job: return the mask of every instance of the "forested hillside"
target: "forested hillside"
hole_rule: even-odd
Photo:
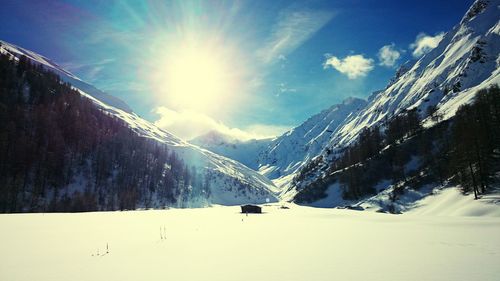
[[[7,54],[0,54],[0,212],[51,211],[79,211],[133,209],[141,207],[161,207],[176,204],[181,205],[195,197],[203,201],[208,195],[208,187],[203,188],[203,176],[193,168],[187,167],[175,153],[159,142],[138,136],[125,122],[105,112],[58,77],[38,64],[33,64],[24,56],[16,58]]]
[[[384,122],[381,127],[364,128],[357,141],[340,153],[336,161],[331,162],[330,166],[323,168],[323,176],[319,178],[312,178],[309,173],[317,169],[321,159],[311,163],[294,178],[294,183],[303,187],[296,197],[296,201],[300,203],[313,202],[326,196],[325,190],[334,183],[339,183],[342,189],[343,198],[347,200],[358,200],[377,193],[376,187],[379,182],[390,181],[394,187],[391,193],[391,200],[395,201],[408,189],[418,189],[428,183],[441,184],[448,182],[461,185],[464,193],[474,192],[475,198],[489,191],[492,182],[498,182],[498,173],[500,166],[500,89],[497,85],[487,89],[478,91],[474,103],[460,106],[454,118],[440,123],[430,128],[423,128],[418,111],[408,110]],[[438,121],[442,117],[430,107],[425,117]]]
[[[500,32],[498,1],[477,0],[471,6],[460,22],[442,36],[432,49],[417,59],[403,64],[383,90],[375,92],[368,100],[368,104],[351,118],[346,119],[331,137],[322,152],[310,160],[297,172],[291,185],[298,193],[294,200],[301,203],[325,207],[352,205],[361,206],[389,211],[405,211],[416,199],[429,195],[437,188],[457,185],[465,191],[475,192],[476,196],[489,190],[491,180],[498,182],[499,135],[498,98],[498,87],[500,83],[499,60]],[[399,205],[401,210],[390,207]]]

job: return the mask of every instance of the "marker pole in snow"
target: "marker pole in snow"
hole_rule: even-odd
[[[164,226],[162,227],[160,227],[160,236],[161,240],[165,240],[166,238],[166,227]]]

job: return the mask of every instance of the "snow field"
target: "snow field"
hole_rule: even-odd
[[[217,207],[201,209],[178,209],[145,211],[61,214],[18,214],[0,215],[0,280],[233,280],[459,280],[500,280],[500,217],[429,216],[412,214],[396,215],[333,209],[321,209],[291,205],[289,209],[279,209],[278,205],[263,206],[264,214],[247,216],[239,213],[239,207]],[[102,255],[106,252],[106,244],[109,244],[109,254]]]

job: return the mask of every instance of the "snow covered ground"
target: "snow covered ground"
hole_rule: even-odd
[[[447,216],[479,216],[500,217],[500,192],[496,192],[489,194],[482,195],[479,200],[474,200],[474,196],[470,194],[466,196],[462,195],[458,188],[446,188],[440,190],[436,188],[433,192],[434,194],[423,198],[422,200],[416,202],[414,209],[410,211],[411,214],[420,215]]]
[[[177,209],[150,211],[113,212],[68,214],[16,214],[0,215],[0,280],[191,280],[288,280],[500,280],[500,218],[490,216],[468,217],[442,212],[440,216],[424,215],[433,213],[423,203],[422,214],[416,211],[401,215],[333,209],[323,209],[290,205],[290,209],[279,209],[278,205],[263,206],[264,215],[240,215],[238,207],[217,207],[201,209]],[[106,244],[110,246],[106,255]],[[435,206],[427,201],[427,206]]]

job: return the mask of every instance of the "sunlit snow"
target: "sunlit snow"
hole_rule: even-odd
[[[500,254],[500,217],[434,216],[430,209],[423,215],[412,214],[394,215],[335,209],[320,209],[290,205],[290,209],[281,209],[279,205],[268,205],[263,207],[264,214],[247,216],[239,213],[239,207],[217,207],[201,209],[171,209],[167,210],[65,214],[18,214],[0,215],[0,251],[2,255],[0,266],[0,280],[215,280],[440,280],[500,280],[500,268],[498,264]]]

